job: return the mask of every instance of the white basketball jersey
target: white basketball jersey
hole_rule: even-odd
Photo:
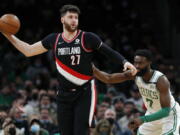
[[[159,90],[157,89],[156,85],[159,78],[160,77],[164,75],[164,74],[156,70],[155,70],[149,82],[147,82],[143,81],[143,78],[139,76],[137,76],[135,80],[137,87],[138,85],[139,91],[143,99],[145,105],[147,109],[147,111],[151,113],[156,112],[161,109],[160,98]],[[171,105],[171,109],[175,104],[175,102],[174,98],[171,93],[169,89],[170,95]]]

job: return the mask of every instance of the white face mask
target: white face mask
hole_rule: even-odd
[[[31,132],[36,133],[40,131],[40,126],[37,124],[33,124],[30,129]]]

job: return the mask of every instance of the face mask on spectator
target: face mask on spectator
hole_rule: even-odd
[[[40,122],[44,124],[48,123],[52,123],[48,120],[40,120]]]
[[[33,124],[30,129],[31,132],[36,133],[40,131],[40,126],[37,124]]]
[[[14,128],[10,128],[9,130],[9,134],[12,135],[16,135],[16,129]]]
[[[113,118],[107,118],[108,122],[109,120],[110,125],[113,125],[115,121]]]
[[[38,98],[38,94],[34,93],[33,95],[32,93],[32,98],[33,100],[37,100]]]
[[[43,104],[39,106],[44,109],[49,109],[50,107],[50,105],[43,105]]]

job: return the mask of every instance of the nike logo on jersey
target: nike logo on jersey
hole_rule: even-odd
[[[58,55],[66,55],[79,54],[81,53],[81,51],[80,47],[67,47],[63,48],[58,48]]]

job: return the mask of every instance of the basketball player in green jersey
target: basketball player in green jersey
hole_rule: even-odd
[[[128,80],[135,80],[135,82],[138,87],[144,103],[147,109],[146,113],[145,115],[138,118],[134,118],[129,124],[129,127],[133,130],[139,127],[137,135],[179,135],[180,117],[180,109],[179,104],[173,99],[175,98],[171,95],[170,88],[170,84],[167,78],[164,74],[159,71],[151,69],[152,57],[152,55],[150,51],[146,50],[137,50],[134,57],[134,66],[137,68],[138,72],[135,77],[130,75],[132,74],[124,73],[117,73],[109,74],[102,71],[101,71],[94,66],[93,68],[94,72],[94,76],[98,79],[106,83],[119,83]]]

